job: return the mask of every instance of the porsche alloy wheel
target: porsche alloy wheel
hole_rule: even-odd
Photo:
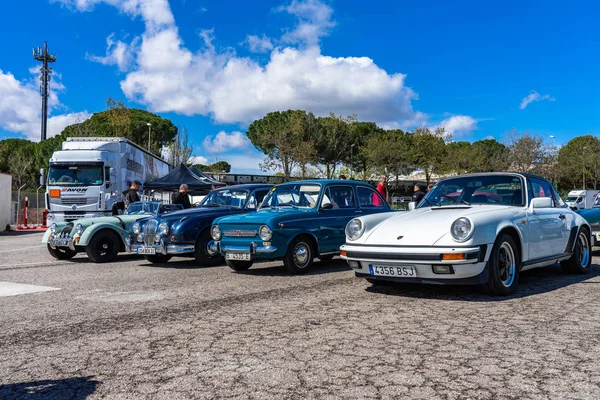
[[[591,254],[592,248],[588,232],[586,228],[581,228],[577,236],[572,256],[568,260],[561,262],[561,266],[566,272],[584,274],[590,272],[592,258]]]
[[[505,234],[500,234],[495,243],[487,266],[489,275],[487,284],[485,285],[488,291],[493,295],[504,296],[512,294],[516,291],[517,287],[520,268],[520,260],[518,248],[512,236]]]

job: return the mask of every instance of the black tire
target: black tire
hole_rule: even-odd
[[[156,254],[154,255],[147,255],[143,257],[148,261],[152,263],[165,263],[169,261],[172,257],[171,255]]]
[[[496,240],[491,253],[490,258],[487,264],[488,272],[488,281],[483,287],[491,294],[497,296],[505,296],[510,295],[516,292],[518,284],[519,273],[521,268],[521,262],[519,249],[512,236],[501,233]]]
[[[323,255],[318,257],[320,261],[329,261],[333,259],[334,255]]]
[[[50,254],[53,257],[60,260],[67,260],[72,258],[78,253],[68,248],[60,247],[56,247],[54,250],[48,243],[47,247]]]
[[[314,256],[314,251],[312,243],[306,236],[301,236],[296,238],[292,241],[284,258],[283,257],[284,267],[289,274],[301,274],[307,272],[310,268],[313,262]]]
[[[226,264],[232,269],[238,272],[241,272],[246,271],[253,265],[253,261],[248,261],[230,260],[226,260]]]
[[[94,235],[87,246],[85,248],[87,254],[91,261],[98,263],[102,263],[109,262],[116,258],[117,255],[121,246],[121,241],[118,235],[114,232],[110,230],[101,230]]]
[[[194,256],[196,264],[203,266],[215,266],[223,263],[224,259],[223,256],[217,253],[211,255],[208,250],[208,245],[213,241],[209,230],[204,230],[200,235],[196,241],[195,246]]]
[[[565,271],[569,273],[587,274],[591,271],[592,259],[592,250],[590,236],[586,228],[581,228],[577,235],[573,252],[573,255],[567,260],[561,262],[561,268]]]

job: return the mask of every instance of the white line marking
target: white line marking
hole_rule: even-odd
[[[18,251],[31,249],[35,248],[46,247],[47,245],[43,244],[45,245],[34,246],[22,248],[13,249],[9,250],[0,250],[0,253],[9,252],[13,252]]]
[[[0,297],[11,296],[32,293],[49,291],[62,290],[59,288],[33,285],[23,284],[8,282],[0,282]]]

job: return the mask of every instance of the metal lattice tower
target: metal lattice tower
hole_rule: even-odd
[[[42,108],[41,131],[41,141],[46,139],[47,124],[48,98],[49,94],[48,89],[49,83],[51,79],[52,68],[49,67],[48,64],[56,61],[56,55],[49,54],[46,41],[44,43],[43,49],[39,47],[33,49],[33,55],[35,59],[44,63],[40,69],[41,73],[40,81],[41,79],[40,89],[40,93],[42,97]]]

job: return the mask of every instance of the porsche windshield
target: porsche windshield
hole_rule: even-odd
[[[272,189],[264,200],[260,208],[271,207],[275,207],[314,208],[318,203],[321,186],[318,184],[285,184]]]
[[[130,204],[125,212],[126,215],[149,214],[155,215],[159,207],[160,203],[156,202],[135,202]]]
[[[443,180],[434,186],[420,203],[417,208],[436,206],[459,205],[473,205],[477,204],[522,206],[524,203],[521,177],[507,175],[484,175],[480,176],[459,177],[452,179]]]
[[[223,190],[213,191],[207,195],[199,205],[198,207],[216,207],[227,206],[241,209],[245,206],[249,193],[248,191],[244,190],[235,190],[225,189]]]
[[[53,185],[68,186],[79,186],[102,185],[103,181],[102,166],[89,166],[55,165],[49,167],[48,180],[49,184]]]

